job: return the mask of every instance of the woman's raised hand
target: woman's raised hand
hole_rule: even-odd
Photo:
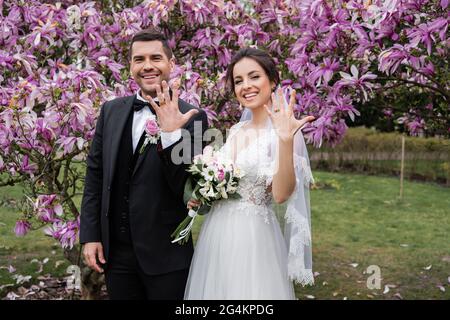
[[[267,105],[264,106],[272,122],[273,126],[277,133],[277,134],[282,141],[287,141],[293,139],[296,132],[301,128],[308,122],[314,121],[315,117],[311,116],[307,116],[299,120],[295,118],[294,114],[294,110],[296,91],[292,90],[290,94],[290,100],[287,108],[285,108],[286,100],[283,95],[281,88],[278,88],[275,93],[272,93],[272,109],[271,111]]]

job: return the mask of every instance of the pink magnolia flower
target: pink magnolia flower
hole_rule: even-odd
[[[43,230],[45,234],[52,237],[57,240],[60,241],[61,245],[64,249],[73,247],[76,241],[78,236],[79,226],[79,218],[72,221],[55,220],[52,225]]]
[[[25,236],[29,231],[31,229],[31,225],[28,221],[24,220],[18,220],[16,223],[14,230],[16,236],[21,237]]]
[[[34,205],[38,219],[44,222],[53,222],[55,219],[55,215],[59,217],[63,215],[63,209],[62,205],[58,201],[57,194],[52,194],[50,195],[40,195],[38,196]]]
[[[363,92],[365,100],[368,100],[368,96],[365,89],[371,90],[373,85],[368,81],[376,79],[378,77],[370,72],[368,72],[360,76],[358,69],[355,65],[352,65],[350,69],[352,74],[349,74],[344,72],[340,72],[342,79],[338,83],[339,86],[353,86],[359,89]]]
[[[402,63],[406,63],[411,56],[407,48],[399,44],[395,44],[390,48],[385,50],[380,53],[378,59],[379,63],[378,68],[379,71],[384,72],[389,75],[394,73]]]
[[[317,81],[316,86],[320,86],[322,83],[322,78],[324,83],[324,84],[328,84],[332,77],[334,72],[338,70],[340,65],[339,62],[334,59],[326,58],[323,61],[323,63],[316,67],[314,69],[308,77],[313,84]]]
[[[33,176],[38,167],[36,164],[32,163],[30,163],[28,155],[25,155],[22,160],[20,171],[24,173]]]
[[[384,108],[382,111],[385,116],[385,117],[390,118],[392,118],[393,114],[393,112],[392,108]]]
[[[73,248],[73,247],[76,242],[78,236],[79,226],[79,219],[75,219],[77,220],[69,221],[67,222],[64,229],[60,230],[60,238],[59,240],[63,248]]]

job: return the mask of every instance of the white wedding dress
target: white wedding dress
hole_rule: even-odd
[[[197,241],[185,292],[185,299],[237,300],[250,299],[262,300],[287,299],[295,299],[294,286],[288,275],[288,254],[286,242],[282,234],[281,229],[272,207],[272,196],[268,188],[271,184],[274,166],[269,157],[268,151],[277,138],[274,132],[267,129],[259,138],[251,141],[247,147],[238,151],[235,157],[235,164],[246,174],[239,182],[238,192],[243,198],[217,201],[206,216]],[[233,136],[245,122],[240,122],[232,128],[229,138],[220,151],[232,159],[230,141]]]

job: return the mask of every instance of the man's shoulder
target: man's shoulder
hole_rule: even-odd
[[[130,99],[134,99],[134,96],[136,95],[129,95],[131,96],[117,97],[116,98],[106,101],[104,104],[105,107],[113,107],[118,105],[122,105],[125,103],[129,102]]]
[[[179,99],[179,107],[181,112],[184,113],[185,113],[192,109],[196,109],[201,110],[200,108],[193,105],[189,103],[182,99]]]
[[[182,113],[185,113],[192,109],[200,110],[199,111],[199,115],[201,115],[201,117],[205,117],[206,119],[206,112],[201,108],[193,105],[185,101],[186,100],[179,99],[179,108]]]

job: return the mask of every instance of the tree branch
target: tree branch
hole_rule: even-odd
[[[420,83],[415,81],[403,79],[402,78],[390,77],[379,77],[378,80],[391,80],[400,81],[406,83],[412,84],[419,87],[427,88],[433,91],[439,92],[444,98],[446,101],[450,101],[450,93],[448,93],[445,91],[439,88],[436,88],[430,85]]]

